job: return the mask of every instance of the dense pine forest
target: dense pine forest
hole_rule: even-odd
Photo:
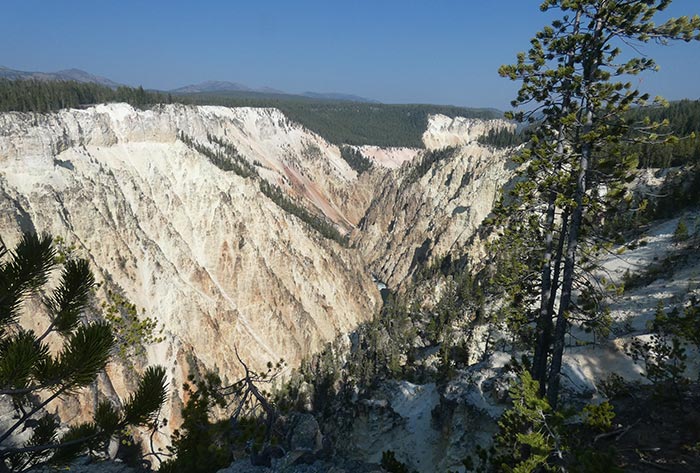
[[[693,163],[700,163],[700,101],[683,100],[671,103],[666,107],[655,107],[633,110],[630,114],[630,121],[642,120],[646,117],[652,122],[659,122],[668,123],[657,132],[658,137],[651,143],[637,143],[630,145],[630,151],[638,154],[639,167],[646,168],[658,168],[676,166]],[[674,136],[679,138],[667,142],[667,136]]]
[[[45,112],[109,102],[125,102],[138,107],[162,103],[175,103],[240,107],[272,107],[280,109],[290,118],[322,136],[331,143],[353,145],[401,146],[423,148],[422,135],[427,125],[428,116],[434,114],[486,119],[499,118],[501,113],[492,109],[477,109],[449,106],[415,104],[411,105],[396,105],[329,101],[282,95],[261,94],[233,95],[204,93],[175,95],[129,87],[120,87],[115,90],[105,86],[89,83],[25,80],[0,80],[0,111]],[[629,111],[629,120],[634,121],[648,117],[653,123],[668,120],[668,125],[660,131],[659,143],[630,144],[630,151],[639,155],[639,167],[663,167],[676,166],[691,162],[700,162],[700,100],[683,100],[670,103],[668,107],[646,107]],[[499,129],[479,138],[479,143],[499,147],[517,146],[527,140],[522,133]],[[664,136],[671,133],[682,138],[671,143],[661,142]]]
[[[423,148],[422,135],[426,128],[429,115],[442,114],[452,117],[480,118],[485,119],[501,117],[501,113],[490,109],[474,109],[451,106],[427,105],[391,105],[320,100],[260,94],[248,96],[232,96],[224,94],[199,94],[173,95],[149,91],[140,88],[120,87],[115,90],[96,84],[69,82],[18,81],[0,80],[0,111],[44,112],[105,102],[124,102],[137,106],[174,102],[186,104],[217,105],[236,107],[277,107],[290,118],[335,144],[368,145]]]
[[[143,88],[119,87],[115,90],[100,84],[66,81],[10,80],[0,79],[0,112],[12,111],[29,112],[45,112],[59,110],[65,108],[75,108],[99,103],[112,102],[125,102],[138,107],[160,103],[169,103],[171,99],[168,95],[144,90]]]
[[[301,124],[335,144],[362,145],[372,145],[390,147],[408,147],[423,148],[422,135],[426,128],[429,116],[433,114],[441,114],[451,117],[479,118],[484,119],[499,118],[502,114],[494,109],[478,109],[450,106],[415,104],[397,105],[304,99],[272,98],[263,95],[246,97],[206,94],[191,94],[175,97],[190,103],[213,105],[263,107],[273,107],[279,109],[292,120]]]

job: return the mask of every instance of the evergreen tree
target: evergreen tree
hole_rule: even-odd
[[[689,234],[687,226],[684,219],[680,218],[678,223],[673,235],[673,239],[677,242],[681,242],[689,238]]]
[[[503,76],[523,83],[512,106],[532,108],[510,115],[522,121],[541,118],[521,159],[524,164],[523,178],[514,189],[510,215],[518,213],[521,220],[534,223],[543,243],[537,249],[542,254],[539,269],[539,307],[536,326],[536,343],[532,369],[533,377],[547,393],[550,404],[556,409],[565,337],[570,320],[582,305],[574,296],[575,288],[581,292],[592,291],[593,283],[588,275],[592,265],[587,255],[595,254],[602,242],[596,238],[596,229],[606,210],[612,208],[622,200],[630,169],[636,167],[636,157],[622,153],[624,139],[640,139],[658,140],[657,127],[650,123],[634,124],[626,118],[631,107],[647,105],[649,97],[633,88],[631,82],[622,81],[623,77],[657,69],[655,62],[648,57],[623,59],[621,47],[632,42],[642,43],[700,39],[700,16],[671,19],[659,25],[652,21],[655,15],[668,7],[670,0],[545,0],[540,7],[543,11],[560,10],[563,16],[536,34],[527,53],[519,53],[516,64],[502,66],[498,72]],[[597,317],[594,309],[587,316]],[[536,214],[536,219],[521,217]]]
[[[12,252],[0,239],[0,395],[8,396],[16,413],[12,422],[0,435],[0,469],[19,472],[41,465],[67,463],[77,455],[97,451],[105,447],[110,438],[128,426],[151,424],[166,397],[165,370],[159,367],[148,368],[140,380],[137,389],[119,410],[106,400],[96,406],[93,421],[71,426],[65,433],[59,434],[60,424],[56,416],[46,411],[57,398],[68,396],[91,384],[110,359],[114,338],[109,325],[101,321],[87,322],[83,315],[95,282],[86,260],[69,260],[65,262],[58,286],[42,299],[47,317],[42,333],[21,326],[18,322],[23,303],[35,293],[41,292],[56,264],[56,254],[50,235],[25,234]],[[14,443],[13,435],[28,428],[34,428],[31,437],[23,444]],[[58,351],[50,349],[50,344],[61,343]]]

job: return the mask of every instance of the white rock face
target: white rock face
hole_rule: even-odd
[[[177,426],[181,401],[178,391],[187,375],[195,368],[214,368],[231,381],[240,371],[233,347],[256,369],[282,357],[292,366],[339,334],[348,333],[375,314],[382,300],[370,274],[375,273],[391,287],[401,285],[423,259],[437,257],[470,240],[481,221],[488,214],[502,184],[512,177],[512,168],[503,152],[480,146],[473,141],[484,132],[512,125],[502,120],[488,121],[432,117],[424,138],[427,148],[460,147],[452,158],[436,163],[418,180],[409,182],[408,175],[421,157],[417,149],[362,147],[361,151],[378,166],[359,177],[340,156],[340,150],[273,109],[167,106],[141,111],[121,103],[46,114],[0,113],[0,234],[11,247],[23,230],[47,231],[78,247],[78,253],[89,258],[98,279],[117,289],[164,328],[165,341],[147,348],[147,356],[136,365],[161,364],[168,368],[173,397],[164,414]],[[222,170],[177,138],[181,132],[215,150],[208,134],[235,146],[262,178],[281,187],[290,196],[353,234],[353,250],[324,238],[262,194],[256,182]],[[124,398],[133,386],[133,379],[120,364],[112,364],[97,389],[112,398]],[[85,416],[93,402],[86,394],[85,401],[62,406],[64,416]],[[434,405],[434,388],[419,392]],[[28,314],[27,323],[40,324]]]
[[[362,155],[370,159],[376,165],[390,169],[396,169],[400,167],[405,163],[410,163],[419,155],[421,150],[416,148],[395,147],[389,148],[383,148],[378,146],[368,145],[358,147]]]
[[[505,151],[484,147],[474,143],[459,147],[454,156],[436,163],[418,180],[410,180],[412,167],[404,166],[385,179],[385,184],[379,187],[360,227],[357,244],[375,274],[391,288],[399,286],[423,261],[430,261],[444,255],[449,251],[464,246],[473,238],[478,227],[491,211],[502,186],[513,177],[513,167]]]
[[[121,103],[43,115],[12,113],[0,115],[0,232],[8,245],[14,244],[21,230],[47,231],[75,245],[89,258],[98,278],[122,289],[127,297],[165,328],[165,341],[149,348],[145,363],[165,365],[169,370],[171,387],[176,393],[195,363],[218,371],[230,380],[241,370],[233,354],[234,345],[255,368],[283,358],[291,365],[342,333],[346,333],[374,314],[381,298],[359,255],[321,236],[261,194],[255,182],[221,170],[176,138],[179,130],[201,141],[210,133],[233,143],[250,162],[259,161],[262,176],[314,204],[337,222],[351,226],[334,200],[338,190],[350,184],[356,177],[333,145],[289,122],[278,110],[171,106],[141,112]],[[129,389],[115,366],[110,381],[120,397]],[[180,414],[173,399],[173,414]]]
[[[460,117],[451,118],[444,115],[433,115],[429,117],[427,130],[424,133],[422,139],[427,149],[437,149],[454,146],[462,146],[475,142],[479,136],[485,135],[492,131],[497,131],[503,129],[514,130],[516,126],[513,122],[500,119],[487,120],[475,119]]]

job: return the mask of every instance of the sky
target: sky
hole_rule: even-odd
[[[294,94],[306,91],[351,93],[389,103],[428,103],[508,109],[510,100],[514,98],[519,84],[497,76],[498,65],[515,62],[517,52],[527,50],[530,38],[554,17],[539,11],[540,0],[303,0],[131,1],[76,1],[2,0],[0,20],[0,65],[21,70],[49,72],[76,67],[127,85],[166,90],[207,80],[227,80],[253,87],[270,87]],[[700,42],[688,43],[678,42],[666,47],[646,44],[641,51],[656,59],[662,71],[636,79],[643,90],[669,99],[700,98]],[[675,0],[663,17],[700,13],[700,0]]]

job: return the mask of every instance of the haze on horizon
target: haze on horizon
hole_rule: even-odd
[[[497,8],[476,2],[403,0],[331,2],[317,0],[240,2],[212,1],[197,5],[182,0],[138,2],[131,0],[119,2],[44,2],[33,0],[3,4],[4,13],[0,19],[0,65],[22,70],[49,71],[77,68],[126,84],[166,90],[208,80],[235,81],[251,87],[270,87],[294,94],[306,91],[349,93],[389,103],[431,103],[507,109],[519,85],[499,77],[496,71],[501,64],[514,62],[517,52],[527,49],[530,38],[552,18],[538,10],[539,1],[500,0]],[[665,48],[655,44],[641,45],[641,51],[656,59],[662,71],[635,79],[643,90],[669,99],[700,98],[700,64],[689,44],[675,43]],[[663,17],[699,14],[700,8],[697,0],[675,0]]]

